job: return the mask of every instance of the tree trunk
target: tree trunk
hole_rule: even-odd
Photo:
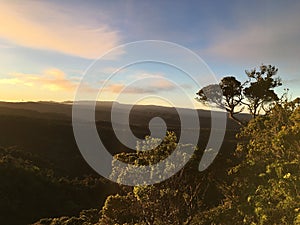
[[[233,112],[230,112],[229,114],[229,118],[235,121],[236,122],[241,126],[245,126],[246,124],[242,122],[242,121],[235,117]]]

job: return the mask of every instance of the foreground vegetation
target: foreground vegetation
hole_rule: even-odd
[[[197,169],[201,153],[197,150],[191,161],[178,173],[163,183],[147,186],[129,187],[123,186],[121,192],[116,195],[112,195],[107,198],[102,210],[95,210],[83,211],[79,217],[66,217],[41,220],[35,224],[106,224],[225,224],[255,224],[259,225],[270,224],[300,224],[300,163],[300,113],[299,100],[291,102],[285,101],[277,104],[264,115],[257,116],[248,123],[241,131],[238,136],[239,142],[233,156],[235,160],[230,162],[224,161],[226,165],[219,168],[214,165],[207,171],[200,174]],[[168,153],[178,145],[174,133],[169,133],[161,146],[154,150],[150,155],[140,152],[128,154],[120,154],[115,157],[131,163],[154,163],[160,157],[164,158],[166,153]],[[213,174],[217,169],[224,170],[224,176]],[[209,197],[212,195],[218,196],[213,203]],[[226,159],[218,157],[219,162]]]
[[[85,208],[97,207],[102,203],[101,199],[103,195],[103,180],[92,176],[81,179],[72,179],[65,177],[56,176],[53,170],[46,168],[42,159],[36,156],[14,148],[0,148],[0,172],[1,176],[0,191],[0,218],[1,224],[27,224],[34,221],[37,217],[46,217],[53,214],[57,216],[74,214],[74,211],[78,213]]]
[[[278,104],[264,116],[259,116],[248,123],[248,126],[243,129],[239,136],[243,140],[238,146],[236,150],[236,155],[243,160],[237,166],[233,167],[228,170],[228,176],[231,177],[231,182],[220,184],[224,197],[222,204],[196,216],[195,220],[195,224],[280,224],[300,224],[300,152],[300,113],[299,100],[292,102],[286,102],[283,104]]]

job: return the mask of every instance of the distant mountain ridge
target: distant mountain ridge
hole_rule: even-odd
[[[50,113],[59,115],[63,115],[71,117],[72,113],[72,101],[60,102],[46,102],[0,102],[0,114],[7,113],[18,114],[22,114],[26,115],[31,112],[34,113],[34,111],[40,113]],[[105,121],[110,120],[110,112],[113,104],[116,104],[119,110],[131,108],[136,113],[140,113],[145,116],[145,110],[148,114],[153,112],[161,114],[177,114],[176,109],[172,107],[161,106],[155,105],[134,105],[124,104],[116,102],[106,101],[101,102],[97,102],[96,106],[95,117],[98,122],[98,120]],[[197,109],[200,118],[203,117],[210,117],[211,111],[203,109]],[[251,116],[245,113],[241,113],[237,117],[243,120],[249,120]],[[82,104],[82,108],[87,104],[91,103],[91,101],[81,101],[76,104]],[[181,108],[182,112],[186,113],[190,113],[193,109]],[[27,110],[22,112],[20,111],[16,112],[10,111],[10,109]]]

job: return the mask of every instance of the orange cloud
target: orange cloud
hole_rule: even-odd
[[[45,71],[42,75],[34,74],[14,73],[10,74],[11,78],[4,78],[0,79],[0,84],[14,85],[18,85],[27,86],[35,88],[41,88],[46,90],[55,92],[56,91],[61,91],[74,92],[77,87],[78,83],[78,79],[71,79],[67,78],[65,73],[62,71],[58,69],[52,68],[54,69],[49,69]],[[91,91],[95,91],[95,89],[87,84],[86,83],[85,88],[87,92]]]
[[[23,46],[33,48],[50,50],[72,55],[88,58],[94,58],[98,57],[117,45],[119,42],[118,32],[112,29],[107,25],[94,22],[94,26],[98,27],[87,27],[88,21],[84,24],[78,15],[74,15],[75,13],[80,14],[82,12],[75,12],[71,13],[60,9],[55,5],[45,2],[33,1],[35,2],[25,1],[27,2],[19,1],[2,1],[0,4],[0,37],[6,39],[11,42]]]
[[[109,85],[103,88],[103,91],[108,92],[116,93],[120,93],[125,86],[124,84],[112,84],[110,85]]]
[[[11,76],[15,77],[10,79],[13,80],[17,83],[19,84],[23,84],[27,86],[41,87],[48,90],[53,91],[61,91],[59,90],[68,91],[74,91],[77,86],[77,83],[71,80],[67,79],[65,73],[62,71],[58,69],[50,69],[45,71],[42,75],[31,74],[15,73],[11,74]]]
[[[174,84],[169,81],[160,79],[160,80],[154,82],[151,86],[154,88],[166,90],[167,89],[172,89],[174,88]]]
[[[75,78],[70,78],[62,71],[56,68],[52,68],[44,71],[43,73],[39,74],[12,73],[8,76],[4,78],[0,78],[0,90],[1,100],[10,101],[18,101],[22,100],[33,101],[49,100],[54,101],[71,100],[73,99],[79,83],[81,79]],[[88,83],[84,83],[83,86],[84,96],[88,98],[90,94],[98,90],[97,88],[92,86]]]

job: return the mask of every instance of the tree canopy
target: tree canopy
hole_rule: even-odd
[[[243,103],[246,104],[251,114],[255,117],[259,114],[261,110],[265,110],[266,105],[274,101],[278,101],[279,99],[278,95],[274,92],[274,88],[282,85],[280,78],[274,77],[277,73],[279,69],[274,66],[270,65],[266,66],[267,65],[261,65],[260,70],[254,69],[250,71],[246,71],[246,75],[249,77],[248,85],[244,88],[243,93],[247,100],[248,101]]]
[[[279,77],[275,77],[278,71],[277,67],[270,65],[261,65],[260,70],[254,69],[245,72],[247,76],[247,80],[243,83],[239,81],[233,76],[227,76],[223,78],[219,84],[212,84],[202,88],[196,93],[198,97],[195,99],[205,104],[210,104],[212,103],[218,107],[226,110],[229,114],[229,116],[240,124],[244,124],[234,115],[242,112],[245,106],[253,117],[255,117],[263,111],[266,111],[266,107],[272,103],[278,101],[279,99],[278,95],[274,92],[274,88],[282,85],[281,81]]]

